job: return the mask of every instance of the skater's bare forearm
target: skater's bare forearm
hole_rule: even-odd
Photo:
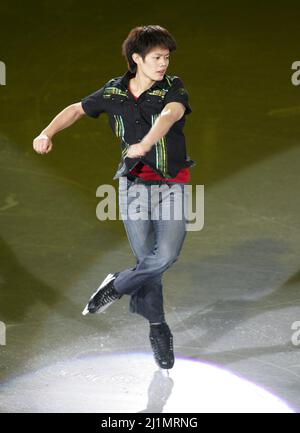
[[[49,153],[52,149],[53,145],[52,140],[53,136],[58,132],[70,126],[82,117],[85,113],[82,107],[81,102],[70,105],[59,113],[43,131],[35,138],[33,142],[33,146],[34,150],[38,153],[43,154]]]
[[[171,102],[166,105],[161,113],[155,121],[153,125],[149,131],[144,137],[140,143],[133,144],[129,148],[126,156],[130,158],[135,158],[143,156],[150,151],[153,145],[166,135],[175,122],[181,119],[185,112],[185,108],[182,103],[175,102]]]
[[[144,147],[146,151],[149,151],[154,144],[167,134],[167,133],[175,122],[177,122],[183,115],[185,111],[184,106],[180,103],[174,102],[166,105],[160,115],[156,120],[154,124],[148,133],[143,139],[141,143]]]
[[[82,108],[81,103],[76,103],[67,107],[58,114],[51,122],[41,133],[46,135],[51,138],[58,132],[70,126],[78,120],[85,114]]]

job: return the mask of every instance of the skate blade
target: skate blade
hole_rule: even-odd
[[[82,316],[83,314],[84,316],[88,314],[89,312],[88,307],[88,303],[82,312]]]
[[[112,303],[112,302],[108,304],[107,304],[104,306],[100,308],[96,311],[92,313],[90,312],[88,308],[88,303],[87,305],[83,311],[82,310],[82,315],[84,315],[84,316],[88,314],[88,313],[92,314],[96,314],[103,313]]]

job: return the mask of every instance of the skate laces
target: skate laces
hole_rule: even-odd
[[[104,305],[115,300],[119,298],[119,296],[117,292],[113,286],[113,284],[110,284],[108,287],[103,290],[101,290],[96,294],[94,299],[97,304],[101,304]]]

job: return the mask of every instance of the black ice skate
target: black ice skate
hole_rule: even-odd
[[[82,313],[84,315],[91,313],[91,314],[96,313],[100,313],[110,306],[113,302],[121,297],[114,287],[113,282],[119,273],[115,273],[113,274],[109,274],[104,280],[97,290],[92,296],[89,301]]]
[[[159,367],[163,369],[171,369],[174,364],[173,339],[172,334],[167,324],[168,323],[163,323],[159,325],[150,325],[150,341],[154,356],[156,362]]]

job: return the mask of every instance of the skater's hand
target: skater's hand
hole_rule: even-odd
[[[147,149],[145,147],[142,143],[139,143],[131,145],[130,146],[127,152],[126,157],[133,158],[137,158],[143,156],[147,153]]]
[[[36,152],[40,154],[44,154],[48,153],[52,150],[53,144],[51,138],[49,137],[45,134],[41,134],[35,138],[33,142],[33,147]]]

